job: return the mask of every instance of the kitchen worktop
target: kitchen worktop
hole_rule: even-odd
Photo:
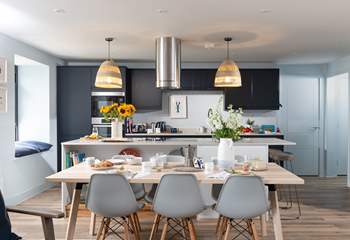
[[[174,138],[211,138],[213,134],[209,133],[191,132],[171,133],[165,132],[167,133],[155,133],[151,134],[145,133],[127,133],[126,132],[125,137],[130,138],[155,138],[159,137]],[[281,133],[244,133],[240,135],[242,136],[240,137],[272,137],[283,136],[283,134]]]
[[[213,139],[203,139],[189,138],[187,139],[171,139],[163,141],[151,141],[132,139],[128,139],[128,141],[122,142],[104,142],[97,140],[74,140],[62,143],[63,146],[81,145],[90,146],[108,146],[112,145],[121,146],[160,146],[158,145],[167,146],[183,146],[187,145],[202,146],[215,146],[219,143]],[[265,138],[243,138],[236,142],[234,142],[234,145],[241,146],[247,145],[248,146],[262,145],[275,146],[296,145],[294,144],[296,143],[277,138],[272,138],[267,137]]]

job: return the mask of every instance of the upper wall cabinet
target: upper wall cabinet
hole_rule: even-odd
[[[216,71],[216,69],[182,69],[181,72],[181,89],[178,90],[222,90],[219,88],[215,88],[214,86],[214,82]]]
[[[142,111],[161,110],[162,106],[162,93],[161,89],[156,88],[156,74],[155,69],[128,69],[128,75],[130,76],[131,94],[131,103],[133,103],[138,111]]]
[[[240,69],[242,81],[242,87],[236,88],[225,88],[225,103],[226,109],[229,104],[232,104],[234,108],[252,109],[271,110],[278,110],[280,106],[279,97],[279,69]]]

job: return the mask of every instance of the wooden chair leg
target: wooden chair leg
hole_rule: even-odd
[[[252,233],[253,237],[253,240],[259,240],[259,239],[255,225],[254,221],[252,219],[250,224],[251,224]]]
[[[104,232],[105,224],[105,218],[103,217],[99,228],[98,231],[96,238],[98,240],[100,240],[100,238],[102,234],[103,230]]]
[[[167,233],[168,221],[167,220],[169,219],[166,219],[166,223],[165,221],[162,232],[161,239],[159,240],[165,240],[166,238]]]
[[[106,218],[104,226],[102,233],[102,237],[101,235],[102,240],[105,240],[106,237],[109,229],[108,230],[110,223],[111,219],[110,218]]]
[[[224,217],[222,217],[221,223],[219,228],[217,236],[219,240],[221,240],[226,231],[227,223],[229,220],[228,218]]]
[[[96,230],[96,214],[92,212],[91,213],[90,220],[89,233],[92,237],[93,236],[97,233],[95,232]]]
[[[139,234],[138,227],[137,229],[135,220],[134,215],[129,215],[131,216],[128,216],[130,226],[132,231],[134,235],[134,238],[135,240],[139,240],[140,239]]]
[[[183,229],[182,228],[182,233],[184,237],[185,240],[188,240],[188,236],[189,238],[188,234],[189,230],[188,232],[188,228],[187,224],[186,219],[183,218],[179,221],[181,221],[181,226]]]
[[[125,238],[125,240],[129,240],[129,228],[128,223],[126,219],[123,219],[123,223]]]
[[[151,231],[149,240],[153,240],[155,235],[156,235],[158,228],[161,216],[158,214],[157,213],[154,219],[154,222],[152,226],[152,230]]]
[[[41,216],[42,225],[44,233],[45,240],[55,240],[54,228],[52,218],[42,217]]]
[[[229,236],[231,228],[231,223],[229,219],[227,222],[226,220],[226,228],[224,240],[229,240]]]
[[[188,223],[188,227],[190,235],[190,239],[192,240],[196,240],[196,235],[195,228],[191,219],[189,217],[187,221]]]

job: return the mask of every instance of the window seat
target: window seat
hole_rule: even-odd
[[[44,142],[36,141],[16,141],[15,144],[15,157],[22,157],[30,155],[47,151],[52,147],[52,145]]]

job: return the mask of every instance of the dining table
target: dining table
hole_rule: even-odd
[[[179,168],[173,167],[165,167],[161,169],[160,168],[146,172],[142,171],[142,167],[138,165],[116,165],[110,170],[101,171],[95,170],[85,163],[81,163],[46,177],[47,181],[52,182],[65,184],[69,190],[69,196],[71,200],[71,205],[68,218],[68,222],[65,239],[70,240],[74,239],[74,235],[77,221],[77,215],[80,201],[82,186],[90,182],[91,176],[95,174],[124,174],[130,183],[158,184],[161,178],[165,174],[174,173],[181,174],[185,171],[178,171]],[[304,180],[291,172],[274,163],[268,163],[266,171],[251,171],[250,175],[260,176],[268,191],[268,195],[270,202],[271,214],[275,240],[283,240],[283,235],[277,189],[278,191],[277,185],[300,185],[304,184]],[[188,171],[195,176],[199,184],[224,184],[229,174],[221,169],[215,169],[211,172],[199,171]],[[266,232],[266,223],[262,222],[263,233]]]

